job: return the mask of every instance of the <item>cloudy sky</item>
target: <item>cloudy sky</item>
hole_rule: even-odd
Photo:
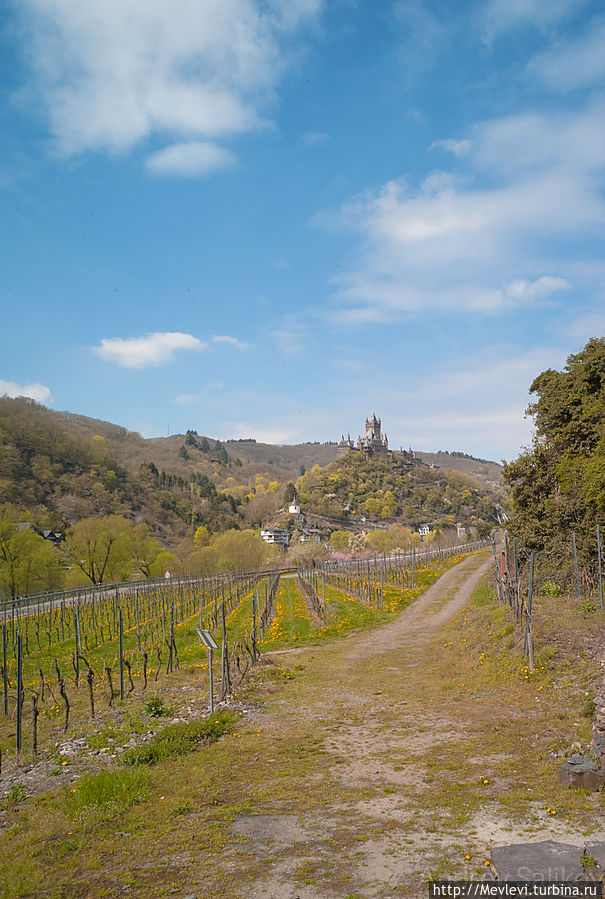
[[[254,437],[274,442],[338,439],[343,431],[356,435],[371,409],[381,416],[392,446],[457,450],[497,459],[514,457],[532,433],[524,414],[530,382],[544,368],[559,367],[591,337],[605,333],[605,8],[589,0],[65,0],[13,0],[4,5],[0,33],[0,250],[0,393],[28,395],[50,406],[104,418],[151,436],[193,428],[212,437]]]

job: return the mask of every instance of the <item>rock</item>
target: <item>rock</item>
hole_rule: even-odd
[[[512,844],[491,849],[490,853],[491,869],[497,880],[526,881],[571,881],[583,878],[584,871],[581,859],[581,847],[549,840],[531,844]]]
[[[563,764],[560,770],[559,777],[559,784],[568,786],[584,788],[593,791],[601,790],[605,784],[605,774],[592,759],[580,754],[576,754]]]
[[[600,868],[605,869],[605,842],[599,841],[601,842],[596,842],[587,844],[584,851],[586,855],[592,858],[596,861]]]

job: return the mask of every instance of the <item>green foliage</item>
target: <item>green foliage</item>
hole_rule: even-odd
[[[463,473],[452,470],[435,470],[395,456],[365,458],[362,453],[351,452],[322,468],[316,465],[297,481],[298,494],[305,508],[312,512],[333,517],[341,517],[349,511],[365,515],[374,520],[390,521],[396,516],[402,516],[414,529],[428,521],[434,526],[445,518],[489,529],[498,522],[499,495]]]
[[[127,574],[129,568],[131,525],[124,517],[115,515],[104,518],[87,518],[80,521],[71,529],[65,544],[65,553],[71,563],[82,571],[91,584],[100,584],[106,581],[119,580]]]
[[[19,522],[16,510],[6,509],[4,515],[0,516],[0,597],[4,598],[59,589],[63,585],[64,573],[61,565],[62,559],[60,551],[50,542],[35,532],[27,522]]]
[[[582,714],[584,717],[591,718],[594,716],[596,708],[595,701],[591,699],[586,701],[582,709]]]
[[[148,781],[147,771],[118,769],[105,771],[82,777],[67,794],[67,809],[71,818],[91,818],[111,816],[121,813],[144,798]]]
[[[144,439],[138,434],[108,423],[71,414],[54,412],[29,399],[0,397],[0,493],[4,502],[16,505],[22,510],[19,520],[29,519],[22,511],[32,510],[31,520],[40,527],[63,531],[70,525],[86,518],[119,515],[145,522],[159,535],[183,535],[188,526],[204,524],[214,531],[240,524],[242,517],[233,498],[220,493],[209,477],[213,471],[210,446],[204,437],[191,447],[186,439],[188,459],[180,458],[178,437],[173,445]],[[225,449],[217,442],[215,448],[221,464],[228,466],[230,461]]]
[[[235,720],[233,713],[226,711],[219,711],[202,720],[168,725],[143,746],[128,750],[122,757],[122,763],[127,766],[151,765],[168,758],[185,754],[195,749],[198,743],[207,744],[214,742],[226,733],[233,729]]]
[[[11,787],[6,795],[0,803],[0,807],[6,809],[12,807],[10,806],[18,805],[26,801],[27,797],[26,791],[23,785],[17,784]]]
[[[145,712],[148,716],[158,718],[170,714],[170,709],[165,704],[164,700],[158,696],[153,696],[146,700],[145,705]]]
[[[540,593],[545,596],[549,596],[556,597],[561,596],[562,592],[561,588],[554,582],[550,580],[546,580],[543,584],[541,588]]]
[[[190,801],[185,801],[180,803],[172,810],[171,814],[176,817],[181,816],[188,814],[192,811],[192,805]]]
[[[517,460],[505,466],[505,480],[512,494],[513,512],[509,527],[518,536],[525,551],[546,549],[551,555],[551,568],[560,570],[567,559],[567,570],[562,573],[571,582],[571,532],[576,532],[579,562],[583,566],[594,566],[596,552],[595,525],[605,517],[605,433],[602,426],[605,416],[605,338],[590,340],[580,353],[569,356],[563,371],[545,370],[532,383],[530,390],[537,398],[526,411],[534,417],[536,433],[532,446],[524,451]]]
[[[588,600],[581,603],[580,609],[582,613],[592,613],[596,612],[596,604],[593,602]]]

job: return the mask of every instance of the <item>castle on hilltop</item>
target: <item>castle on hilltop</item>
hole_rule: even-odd
[[[338,445],[338,454],[342,455],[350,451],[358,451],[363,452],[366,458],[376,455],[385,455],[389,452],[388,447],[388,439],[386,435],[381,433],[381,420],[372,412],[370,418],[365,420],[365,435],[358,437],[356,445],[349,434],[346,439],[343,434]]]

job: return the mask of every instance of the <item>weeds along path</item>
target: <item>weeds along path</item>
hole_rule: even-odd
[[[581,795],[557,786],[559,757],[574,738],[586,739],[590,722],[579,718],[578,703],[599,665],[572,645],[568,659],[540,661],[540,621],[536,624],[539,672],[527,681],[518,639],[511,631],[509,610],[490,601],[484,576],[494,561],[486,554],[476,554],[452,568],[393,621],[370,630],[360,630],[330,643],[265,654],[252,682],[238,696],[244,713],[235,732],[192,754],[152,768],[143,801],[105,820],[68,820],[54,799],[29,809],[27,820],[12,829],[4,883],[19,882],[23,888],[4,894],[73,897],[177,895],[213,899],[422,899],[430,877],[481,878],[490,845],[551,838],[582,845],[586,838],[605,839],[602,794]]]

